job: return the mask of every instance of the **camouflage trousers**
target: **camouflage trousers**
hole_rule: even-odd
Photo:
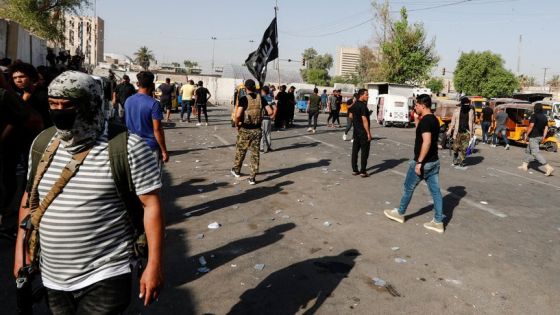
[[[466,151],[469,145],[470,140],[470,136],[469,132],[465,132],[461,133],[458,133],[453,143],[452,148],[454,152],[454,159],[455,157],[457,163],[463,163],[464,160],[466,156]]]
[[[237,172],[240,172],[246,154],[249,149],[251,150],[250,161],[251,174],[250,175],[251,178],[255,178],[259,168],[260,154],[259,148],[262,135],[262,131],[260,128],[254,129],[250,129],[240,128],[238,131],[236,146],[236,152],[233,170]]]

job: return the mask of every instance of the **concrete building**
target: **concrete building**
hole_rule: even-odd
[[[360,57],[360,52],[358,48],[346,47],[338,47],[336,56],[335,61],[335,76],[349,76],[352,74],[357,74],[356,68],[358,65]]]
[[[65,41],[63,47],[64,50],[69,50],[71,55],[82,54],[85,56],[84,64],[95,65],[104,61],[104,23],[103,19],[96,17],[79,16],[71,15],[65,15],[64,28]]]

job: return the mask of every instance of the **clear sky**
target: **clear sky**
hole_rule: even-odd
[[[105,20],[105,52],[125,54],[131,56],[141,46],[148,46],[155,54],[159,62],[181,62],[186,59],[193,60],[204,66],[211,65],[213,48],[215,43],[215,64],[242,64],[249,53],[257,47],[264,31],[274,16],[275,0],[162,0],[158,1],[136,0],[90,0],[96,3],[96,14]],[[560,26],[560,0],[395,0],[390,2],[394,17],[398,17],[398,11],[404,4],[409,10],[409,21],[423,23],[429,38],[434,38],[437,52],[441,59],[433,74],[440,75],[443,67],[452,72],[461,51],[477,51],[490,50],[501,55],[506,62],[506,67],[516,73],[519,50],[519,36],[522,35],[520,72],[536,77],[538,82],[542,82],[544,67],[548,68],[547,77],[559,73],[560,42],[557,37]],[[278,0],[278,22],[280,59],[300,59],[304,49],[312,47],[322,54],[329,53],[335,56],[337,46],[348,46],[373,45],[375,35],[373,13],[369,0]],[[281,68],[297,69],[301,64],[282,61]],[[86,14],[92,15],[94,11],[92,7]],[[211,37],[217,38],[213,43]]]

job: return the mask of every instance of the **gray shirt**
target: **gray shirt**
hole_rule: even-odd
[[[495,120],[496,118],[496,127],[505,127],[506,122],[508,117],[507,113],[506,113],[502,111],[497,114]]]

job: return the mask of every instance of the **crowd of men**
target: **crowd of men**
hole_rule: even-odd
[[[42,282],[46,288],[49,307],[54,314],[91,313],[95,312],[122,313],[130,302],[132,260],[147,258],[141,269],[139,296],[146,306],[157,299],[163,278],[161,263],[164,225],[160,194],[162,183],[162,167],[169,159],[162,122],[170,120],[172,99],[177,91],[182,95],[181,121],[190,123],[191,114],[196,111],[199,127],[203,113],[208,125],[207,102],[212,96],[200,81],[195,85],[192,80],[178,89],[168,80],[158,87],[159,101],[154,98],[156,91],[154,74],[145,70],[136,74],[137,88],[132,85],[128,76],[115,86],[112,98],[115,114],[108,118],[103,111],[103,90],[92,76],[78,71],[57,72],[55,68],[39,69],[23,62],[9,63],[3,59],[3,74],[0,78],[0,134],[1,216],[5,213],[16,194],[16,169],[28,173],[18,217],[24,228],[18,229],[13,274],[22,279],[40,268]],[[248,184],[257,184],[261,152],[272,151],[272,125],[280,130],[294,126],[295,88],[267,86],[258,89],[255,82],[250,79],[244,82],[245,94],[240,99],[232,120],[237,130],[236,150],[230,173],[239,179],[246,154],[250,154]],[[439,185],[438,138],[440,134],[440,123],[433,113],[431,97],[424,94],[416,97],[414,110],[416,131],[414,153],[403,186],[403,194],[398,208],[384,210],[389,219],[402,223],[415,188],[422,180],[426,181],[434,202],[434,218],[423,227],[443,234],[443,203]],[[342,140],[347,140],[348,131],[353,128],[350,165],[354,176],[369,177],[367,166],[372,140],[368,89],[360,89],[347,102],[348,116]],[[468,98],[462,98],[446,134],[453,139],[454,165],[463,166],[467,154],[467,148],[474,134],[474,114]],[[307,102],[308,132],[316,133],[320,111],[328,111],[327,128],[341,127],[339,116],[342,103],[341,92],[336,90],[330,95],[315,88]],[[527,170],[528,163],[535,159],[544,164],[547,176],[554,171],[538,151],[539,145],[547,131],[547,120],[537,104],[527,134],[527,156],[519,169]],[[488,129],[495,124],[493,145],[497,144],[496,135],[504,132],[507,115],[499,111],[495,114],[485,109],[482,114],[483,142],[489,142]],[[131,224],[134,217],[139,218],[140,226]]]

